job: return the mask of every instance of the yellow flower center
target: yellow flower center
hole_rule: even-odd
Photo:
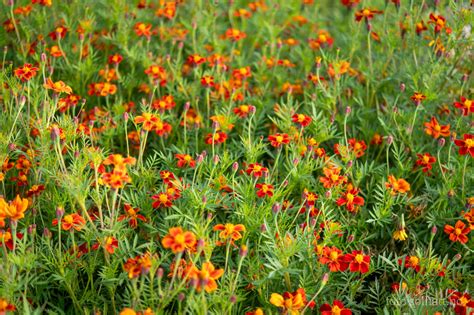
[[[348,193],[346,197],[348,202],[350,203],[353,202],[355,196],[353,194],[349,193]]]
[[[355,257],[356,262],[361,263],[362,263],[364,258],[362,254],[357,254]]]

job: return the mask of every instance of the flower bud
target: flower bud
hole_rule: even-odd
[[[238,162],[235,162],[232,164],[232,168],[235,173],[237,170],[238,170],[239,166]]]
[[[434,235],[437,233],[437,227],[435,226],[433,226],[431,230],[431,234]]]
[[[31,234],[30,235],[35,233],[36,231],[36,224],[31,224],[28,228],[27,232],[29,233],[27,234]]]
[[[52,141],[57,141],[55,140],[59,139],[60,133],[60,131],[58,127],[57,126],[53,126],[51,130],[50,136]]]
[[[197,164],[199,164],[203,162],[204,158],[205,157],[201,154],[199,154],[196,159]]]
[[[346,115],[349,115],[351,112],[351,107],[349,106],[347,106],[345,111]]]
[[[220,160],[220,159],[219,155],[214,155],[213,160],[214,164],[218,164]]]
[[[59,221],[62,218],[65,212],[63,208],[61,207],[57,207],[56,210],[56,217]]]
[[[281,205],[279,203],[275,203],[272,207],[272,211],[274,214],[278,214],[279,213],[281,209]]]
[[[401,83],[400,86],[400,92],[404,93],[403,92],[405,91],[406,87],[407,86],[403,83]]]
[[[216,130],[220,127],[219,122],[215,121],[213,121],[212,126],[213,129]]]
[[[130,113],[126,112],[123,114],[123,118],[125,122],[128,122],[129,118],[129,114]]]
[[[252,105],[250,105],[249,108],[249,112],[252,113],[256,112],[256,107]]]
[[[462,258],[461,254],[457,253],[459,254],[456,254],[453,258],[454,261],[457,261],[461,259]]]
[[[351,235],[348,236],[347,241],[349,243],[353,242],[355,237],[352,233]]]
[[[260,227],[260,231],[262,232],[266,232],[267,231],[267,227],[266,224],[262,224]]]
[[[160,268],[157,269],[156,274],[157,277],[160,281],[163,277],[164,273],[164,269],[160,267]]]
[[[389,135],[387,138],[387,144],[390,145],[392,144],[394,139],[393,140],[393,136]]]
[[[20,98],[20,105],[23,106],[26,102],[26,96],[22,95]]]
[[[328,199],[330,199],[332,195],[332,192],[329,190],[325,192],[325,197]]]
[[[184,293],[180,293],[178,296],[178,299],[181,303],[185,298],[185,294]]]
[[[52,233],[51,232],[48,228],[44,228],[43,231],[43,237],[50,238],[52,237]]]
[[[351,168],[353,165],[353,161],[351,160],[349,160],[347,166],[349,168]]]
[[[205,243],[204,239],[199,239],[197,242],[197,249],[199,253],[204,247]]]
[[[248,247],[246,245],[242,245],[240,248],[239,252],[239,256],[242,257],[246,257],[248,253]]]
[[[329,274],[327,273],[326,272],[323,276],[322,281],[322,285],[325,285],[329,280]]]
[[[201,197],[203,198],[201,200],[203,201],[201,202],[205,204],[206,202],[207,204],[207,198],[205,195]]]
[[[444,147],[446,140],[444,138],[440,138],[438,141],[439,148],[440,147]]]
[[[184,111],[187,112],[190,108],[190,102],[186,102],[184,106]]]
[[[234,295],[233,294],[230,298],[230,302],[233,304],[235,304],[237,300],[237,297]]]
[[[207,218],[207,220],[211,220],[213,218],[213,214],[212,213],[208,213]]]

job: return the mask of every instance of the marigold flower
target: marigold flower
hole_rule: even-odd
[[[416,256],[408,256],[408,254],[405,258],[405,262],[404,267],[406,268],[413,269],[417,272],[419,272],[421,268],[419,262],[420,264],[420,259]],[[401,266],[403,262],[403,259],[401,258],[399,259],[398,260],[398,264]]]
[[[347,8],[351,8],[357,6],[360,1],[361,0],[341,0],[341,4],[347,7]]]
[[[245,67],[239,68],[238,69],[234,69],[232,73],[233,78],[237,80],[242,80],[248,78],[252,76],[251,70],[249,66]]]
[[[365,255],[362,251],[358,250],[354,250],[351,254],[346,254],[346,259],[349,263],[349,270],[352,272],[368,273],[370,266],[370,257],[369,255]]]
[[[362,157],[364,155],[365,151],[367,148],[367,146],[364,140],[358,140],[354,138],[352,138],[348,140],[349,147],[351,151],[355,154],[356,158]]]
[[[360,10],[355,13],[355,18],[357,22],[360,22],[363,18],[367,24],[376,14],[381,14],[384,12],[379,10],[373,9],[365,8],[361,10]]]
[[[454,227],[450,225],[446,224],[444,228],[444,232],[449,235],[449,239],[453,242],[458,242],[462,244],[463,244],[467,243],[469,239],[467,235],[469,234],[471,230],[469,226],[466,226],[466,224],[460,220],[458,220],[455,225]]]
[[[197,66],[205,62],[206,60],[206,58],[201,56],[202,55],[196,54],[192,54],[187,57],[187,64],[191,65],[192,66]]]
[[[101,179],[102,179],[104,184],[114,189],[118,189],[124,187],[126,183],[131,183],[131,178],[128,174],[126,170],[127,169],[115,167],[111,172],[106,172],[102,174]]]
[[[447,27],[446,20],[442,15],[438,15],[431,13],[429,17],[430,19],[429,24],[434,24],[435,26],[434,30],[436,34],[437,33],[441,32],[444,29],[446,33],[446,34],[450,34],[452,32],[451,28]]]
[[[474,101],[461,96],[459,102],[454,102],[454,105],[457,109],[458,108],[462,109],[462,113],[464,116],[468,116],[470,113],[474,113],[474,105],[473,103]]]
[[[219,144],[224,143],[227,139],[227,135],[225,132],[221,132],[220,131],[213,133],[209,133],[205,138],[205,143],[210,145],[211,144]]]
[[[178,159],[177,165],[179,168],[183,168],[187,166],[194,168],[196,165],[196,161],[188,154],[175,154],[175,158]]]
[[[49,37],[54,41],[58,39],[61,39],[65,37],[67,33],[68,29],[67,28],[63,26],[59,26],[53,31],[48,34]]]
[[[426,96],[424,94],[417,92],[416,92],[410,97],[413,102],[417,105],[421,104],[422,101],[426,99]]]
[[[153,208],[158,208],[163,207],[168,208],[172,206],[172,201],[170,197],[167,193],[159,192],[161,193],[156,194],[152,196],[152,199],[155,200],[152,204]]]
[[[118,54],[110,55],[107,60],[108,64],[112,64],[117,65],[121,63],[123,59],[123,58],[120,54],[116,53]]]
[[[66,231],[68,231],[72,228],[77,231],[81,231],[82,229],[86,224],[86,222],[84,218],[80,215],[76,213],[72,213],[72,214],[65,215],[61,220],[61,228]],[[54,219],[52,223],[54,225],[52,226],[57,226],[59,222],[58,223],[58,219]]]
[[[406,232],[405,228],[404,229],[403,227],[398,229],[393,233],[392,238],[398,241],[405,241],[408,237],[408,236]]]
[[[169,233],[162,239],[162,244],[165,249],[170,249],[176,254],[185,251],[186,249],[191,250],[196,246],[196,238],[195,234],[189,231],[183,231],[181,227],[174,227],[169,229]]]
[[[466,315],[468,310],[468,308],[474,308],[474,301],[471,297],[467,292],[462,293],[458,291],[452,290],[448,290],[449,297],[448,298],[449,302],[454,306],[454,310],[455,314],[460,315]]]
[[[250,163],[248,167],[246,171],[246,172],[248,175],[252,175],[257,178],[262,176],[267,173],[268,173],[268,168],[264,167],[262,164],[258,163]]]
[[[363,206],[364,204],[364,200],[362,197],[358,196],[359,190],[358,188],[352,188],[352,186],[350,186],[336,202],[338,206],[345,206],[348,211],[351,212],[357,212],[359,208],[359,206]]]
[[[404,194],[410,191],[410,185],[406,180],[399,178],[401,179],[396,179],[393,175],[389,175],[388,180],[389,181],[385,183],[386,188],[391,190],[391,194],[394,195],[398,193]]]
[[[52,82],[51,78],[47,78],[45,83],[44,86],[46,89],[50,89],[57,93],[63,93],[70,94],[73,92],[72,91],[71,87],[67,86],[63,81]]]
[[[167,76],[166,70],[162,66],[154,65],[149,66],[144,72],[149,76],[154,79],[160,81],[160,85],[163,86],[166,84]]]
[[[419,21],[421,22],[416,23],[415,28],[416,34],[419,35],[417,36],[422,35],[420,34],[428,29],[424,22],[423,21]]]
[[[233,109],[233,112],[238,116],[241,118],[246,118],[249,114],[250,113],[255,111],[255,107],[251,105],[241,105]]]
[[[14,71],[15,76],[21,80],[23,82],[29,81],[31,78],[35,77],[39,68],[31,65],[32,64],[26,63],[21,67],[17,68]]]
[[[219,236],[221,238],[225,240],[231,239],[231,243],[232,242],[242,238],[242,236],[241,232],[245,232],[245,226],[241,224],[236,224],[236,225],[229,223],[224,224],[219,224],[215,226],[214,226],[213,230],[216,231],[220,231]]]
[[[460,147],[458,151],[460,155],[464,155],[468,154],[472,157],[474,157],[474,135],[472,134],[464,134],[462,139],[457,139],[454,141],[456,145],[456,146]]]
[[[347,269],[348,265],[345,255],[343,255],[341,250],[335,247],[331,247],[325,246],[319,259],[319,262],[323,264],[328,266],[331,272],[343,271]]]
[[[432,156],[432,155],[428,153],[423,153],[425,154],[417,154],[418,160],[417,158],[416,165],[419,166],[423,166],[422,171],[426,173],[432,169],[432,164],[436,162],[436,158]]]
[[[332,304],[333,305],[328,304],[324,304],[320,307],[321,315],[351,315],[352,313],[353,312],[349,309],[345,308],[344,304],[340,301],[338,300],[334,300]]]
[[[276,293],[272,293],[270,299],[270,303],[282,309],[283,314],[293,315],[297,315],[307,306],[312,309],[314,306],[314,302],[308,303],[306,296],[305,290],[303,288],[299,288],[294,292],[286,292],[282,295]]]
[[[425,129],[425,133],[437,139],[441,136],[446,137],[450,136],[450,125],[440,125],[435,117],[432,117],[430,121],[431,122],[428,122],[424,123]]]
[[[292,121],[299,124],[302,127],[306,127],[312,122],[312,118],[309,116],[302,114],[294,114],[292,117]]]
[[[120,215],[117,220],[120,222],[127,219],[129,220],[129,226],[132,228],[136,228],[138,225],[138,220],[145,222],[147,221],[145,217],[142,215],[137,213],[140,211],[139,208],[134,208],[129,204],[124,204],[124,206],[125,214]]]
[[[273,147],[277,147],[277,148],[285,144],[289,144],[290,141],[289,136],[288,134],[284,134],[276,133],[278,134],[270,135],[269,134],[268,139]]]
[[[274,192],[274,186],[270,184],[263,183],[259,183],[254,186],[258,189],[257,192],[257,196],[260,198],[264,198],[265,196],[272,197]]]
[[[7,314],[7,312],[12,312],[16,311],[16,307],[12,304],[7,301],[6,299],[2,298],[0,298],[0,314]]]
[[[0,226],[4,226],[4,219],[9,218],[14,221],[17,221],[24,218],[24,213],[27,209],[29,205],[28,199],[22,198],[18,194],[15,199],[11,201],[7,204],[4,198],[0,197]]]
[[[201,270],[195,268],[189,276],[189,278],[197,280],[197,284],[196,289],[199,293],[203,289],[209,293],[215,291],[217,288],[217,284],[216,280],[220,278],[224,274],[224,269],[216,269],[211,262],[205,262],[202,266]]]
[[[11,230],[9,227],[6,231],[0,230],[0,243],[1,245],[5,245],[9,250],[13,250],[14,248],[13,236],[12,235]],[[21,233],[17,233],[16,236],[16,238],[21,240],[23,238],[23,234]]]
[[[151,261],[152,255],[149,253],[144,253],[146,254],[139,255],[133,258],[129,258],[124,265],[123,268],[128,274],[128,277],[131,279],[148,273],[152,265],[152,259]]]
[[[104,165],[114,165],[115,168],[120,168],[124,169],[127,165],[135,165],[136,161],[136,159],[132,157],[128,157],[124,158],[121,154],[112,154],[107,157],[102,163]]]
[[[156,125],[156,124],[159,120],[159,118],[155,115],[151,113],[142,113],[142,115],[140,116],[135,117],[134,122],[137,124],[142,124],[142,126],[143,130],[150,131],[154,129]]]
[[[341,185],[342,184],[346,182],[347,182],[347,177],[345,176],[340,175],[341,169],[337,167],[332,167],[328,168],[326,167],[322,169],[325,176],[319,178],[320,182],[322,183],[324,188],[330,188]]]
[[[147,24],[140,22],[139,22],[135,24],[134,29],[135,33],[139,36],[147,37],[149,40],[151,36],[151,29],[152,25],[151,24]]]
[[[243,32],[237,29],[230,28],[226,31],[225,36],[226,38],[230,40],[235,42],[240,40],[246,38],[247,35]]]

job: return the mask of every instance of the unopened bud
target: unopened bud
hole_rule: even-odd
[[[322,281],[322,285],[325,285],[329,280],[329,274],[327,273],[326,272],[323,276]]]
[[[347,241],[349,243],[353,242],[355,237],[352,233],[351,235],[348,236]]]
[[[353,161],[351,160],[349,160],[347,166],[349,168],[353,166]]]
[[[53,126],[51,130],[51,132],[50,136],[52,141],[57,141],[55,140],[59,139],[60,133],[60,131],[58,127],[57,126]]]
[[[187,112],[190,108],[190,103],[188,102],[186,102],[184,106],[184,111]]]
[[[197,244],[198,252],[202,250],[204,247],[205,243],[204,239],[199,239],[197,242]]]
[[[202,203],[205,203],[203,204],[207,203],[207,197],[204,195],[202,198]]]
[[[123,114],[123,118],[125,122],[128,122],[129,118],[129,114],[130,113],[126,112]]]
[[[440,138],[438,141],[439,148],[440,147],[444,147],[446,140],[444,138]]]
[[[219,122],[215,121],[213,121],[212,126],[213,129],[216,130],[220,127]]]
[[[393,136],[389,135],[387,138],[387,144],[390,145],[392,144],[394,139],[393,140]]]
[[[279,213],[281,209],[281,205],[279,203],[275,203],[272,207],[272,212],[275,214]]]
[[[159,280],[163,278],[164,273],[164,269],[160,267],[160,268],[157,269],[156,274],[156,275]]]
[[[457,261],[461,259],[462,258],[461,254],[456,254],[453,258],[454,261]]]
[[[248,253],[248,247],[246,245],[242,245],[240,248],[239,252],[239,256],[242,257],[246,257]]]
[[[235,304],[237,300],[237,297],[234,295],[233,294],[230,298],[230,302],[233,304]]]
[[[433,226],[431,230],[431,234],[434,235],[437,233],[437,227],[435,226]]]
[[[325,192],[325,197],[328,199],[330,199],[332,195],[332,192],[329,190]]]
[[[400,86],[400,90],[403,94],[404,90],[405,92],[406,86],[404,83],[401,83]]]
[[[232,164],[232,168],[235,173],[237,170],[238,170],[239,166],[238,162],[235,162]]]
[[[213,160],[214,164],[218,164],[220,160],[220,159],[219,155],[214,155]]]
[[[262,232],[266,232],[267,231],[267,227],[266,224],[262,224],[260,227],[260,231]]]
[[[345,111],[346,115],[349,115],[351,112],[351,107],[349,106],[347,106]]]
[[[52,237],[52,233],[51,232],[48,228],[44,228],[43,231],[43,237],[50,238]]]
[[[181,303],[185,298],[185,294],[184,293],[180,293],[178,296],[178,299]]]
[[[62,218],[65,212],[63,208],[61,207],[57,207],[56,210],[56,217],[59,221]]]
[[[29,233],[27,234],[31,234],[30,235],[35,233],[36,231],[36,224],[31,224],[28,228],[27,232]]]

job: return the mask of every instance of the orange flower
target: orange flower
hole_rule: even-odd
[[[139,275],[143,275],[148,273],[152,265],[152,259],[151,261],[152,255],[149,253],[144,253],[146,254],[139,255],[133,258],[129,258],[126,262],[123,267],[126,272],[127,272],[130,279],[138,277]]]
[[[225,36],[226,38],[232,41],[238,41],[242,39],[246,38],[247,35],[243,32],[237,29],[230,28],[226,31]]]
[[[423,21],[419,21],[421,22],[416,23],[416,32],[418,36],[422,34],[421,33],[427,30],[428,29],[426,25],[425,25]]]
[[[369,255],[365,255],[362,251],[358,250],[354,250],[351,254],[346,254],[346,259],[349,263],[349,270],[352,272],[368,273],[370,266],[370,257]]]
[[[196,165],[196,161],[188,154],[175,154],[175,156],[178,160],[177,166],[180,168],[183,168],[187,166],[194,168]]]
[[[474,113],[474,105],[473,103],[474,101],[461,96],[459,102],[455,102],[454,105],[457,109],[458,108],[462,109],[462,113],[464,116],[468,116],[470,113]]]
[[[116,167],[110,172],[106,172],[102,174],[102,179],[105,185],[106,185],[114,189],[118,189],[124,187],[126,183],[131,183],[131,179],[126,170],[127,169]]]
[[[74,214],[69,214],[64,216],[61,220],[61,228],[66,231],[70,230],[72,228],[76,230],[77,231],[79,231],[85,226],[86,222],[84,218],[80,215],[76,213],[72,213]],[[52,223],[54,227],[55,226],[59,224],[58,219],[54,219]]]
[[[284,144],[289,144],[290,141],[289,136],[288,134],[282,134],[278,133],[273,135],[268,136],[268,139],[273,147],[279,147]]]
[[[435,33],[439,33],[440,32],[444,29],[446,33],[446,34],[450,34],[452,32],[451,28],[448,28],[446,23],[446,19],[442,16],[440,15],[436,15],[432,13],[431,13],[429,17],[430,19],[429,24],[435,24],[435,28],[434,29]]]
[[[58,58],[64,56],[64,53],[59,46],[55,45],[53,45],[49,50],[49,52],[53,57]]]
[[[68,86],[62,81],[53,82],[50,78],[47,78],[46,82],[44,85],[44,86],[46,89],[50,89],[57,93],[63,93],[70,94],[73,92],[72,91],[71,87]]]
[[[174,227],[169,229],[169,233],[162,239],[162,244],[165,249],[171,249],[173,253],[177,254],[182,252],[186,250],[193,250],[196,245],[196,238],[195,234],[189,231],[183,231],[181,227]]]
[[[355,155],[358,158],[363,156],[367,147],[366,143],[362,140],[358,140],[354,138],[352,138],[348,140],[349,147],[350,149]]]
[[[174,108],[176,105],[174,98],[172,95],[165,95],[160,99],[153,101],[152,106],[154,109],[159,110],[162,112],[166,110],[170,110]]]
[[[457,139],[454,141],[457,147],[458,145],[459,149],[459,154],[462,155],[470,154],[471,157],[474,157],[474,135],[470,134],[464,134],[462,139]]]
[[[59,26],[53,31],[48,34],[49,37],[54,41],[58,39],[60,39],[64,38],[67,33],[68,29],[67,28],[63,26]]]
[[[466,224],[460,220],[458,220],[455,225],[454,227],[446,224],[444,228],[444,232],[449,235],[449,239],[453,242],[458,242],[462,244],[463,244],[467,243],[469,239],[467,235],[469,234],[471,230],[469,226],[466,227]]]
[[[190,275],[190,279],[197,279],[197,285],[196,290],[199,292],[204,288],[205,291],[209,293],[215,291],[217,288],[217,284],[216,280],[220,278],[223,275],[224,271],[223,269],[215,269],[214,265],[210,262],[205,262],[202,266],[201,270],[197,269],[197,268],[193,270]]]
[[[424,123],[425,129],[425,133],[437,139],[441,136],[446,137],[450,136],[450,125],[440,125],[435,117],[432,117],[430,121],[431,122],[428,122]]]
[[[35,67],[28,63],[25,63],[22,67],[16,68],[14,71],[15,76],[21,80],[23,82],[29,81],[32,78],[36,76],[37,72],[40,69],[37,67]]]
[[[121,63],[123,59],[123,57],[119,54],[115,54],[108,57],[108,64],[112,64],[117,65]]]
[[[369,20],[370,20],[377,14],[382,14],[383,12],[383,11],[365,8],[361,10],[360,10],[355,13],[355,18],[357,22],[361,21],[363,18],[367,24]]]
[[[11,233],[11,229],[9,228],[8,230],[4,231],[5,230],[0,230],[0,244],[4,244],[9,250],[13,250],[14,249],[14,245],[13,238]],[[21,239],[20,240],[23,238],[23,234],[21,233],[17,233],[16,235],[17,239]]]
[[[118,248],[118,241],[115,237],[109,236],[105,238],[104,247],[109,254],[113,254],[116,248]]]
[[[143,131],[144,130],[149,131],[153,130],[156,124],[159,120],[159,118],[155,115],[151,113],[142,113],[142,115],[140,116],[135,117],[134,122],[137,124],[142,124]]]
[[[149,40],[151,36],[151,29],[152,25],[151,24],[147,24],[140,22],[139,22],[135,24],[134,29],[135,33],[139,36],[147,37]]]
[[[9,218],[14,221],[17,221],[24,218],[24,213],[29,205],[28,199],[21,198],[18,194],[15,199],[7,204],[4,199],[0,197],[0,226],[4,226],[4,219]]]
[[[167,76],[166,70],[162,67],[157,65],[152,65],[143,72],[155,80],[159,80],[160,81],[160,85],[163,86],[166,84]]]
[[[320,177],[319,181],[323,184],[324,188],[330,188],[341,185],[342,184],[346,182],[347,182],[347,177],[345,176],[340,175],[341,169],[337,167],[333,167],[329,168],[326,167],[322,169],[325,176],[326,177]]]
[[[413,102],[417,105],[421,104],[422,101],[426,99],[426,96],[424,94],[417,92],[416,92],[410,97]]]
[[[294,292],[286,292],[282,295],[276,293],[272,293],[270,299],[270,303],[282,309],[282,313],[288,315],[297,315],[307,306],[312,309],[314,306],[314,302],[308,303],[306,296],[305,290],[303,288],[299,288]]]
[[[362,197],[358,196],[359,191],[360,190],[356,188],[352,188],[352,185],[348,185],[348,189],[347,190],[336,202],[338,206],[345,206],[348,211],[351,212],[357,212],[359,208],[359,207],[364,205],[364,200]]]
[[[404,194],[410,191],[410,185],[406,180],[402,179],[396,179],[393,175],[389,175],[388,180],[389,181],[385,183],[386,188],[391,190],[391,194],[394,195],[398,193]]]
[[[133,165],[136,163],[136,159],[132,157],[128,157],[124,158],[122,155],[118,154],[113,154],[111,155],[110,155],[104,160],[102,164],[105,165],[114,165],[115,169],[116,168],[126,169],[126,165]]]
[[[242,234],[239,232],[243,232],[246,230],[244,225],[240,224],[235,225],[230,223],[226,223],[225,225],[221,224],[214,226],[213,230],[216,231],[222,231],[219,233],[219,237],[225,240],[231,239],[231,242],[235,241],[242,238]]]
[[[16,311],[16,307],[12,304],[7,301],[6,299],[2,298],[0,298],[0,314],[5,314],[8,312],[12,312]]]
[[[350,309],[346,308],[342,302],[338,300],[334,300],[332,304],[333,305],[327,304],[323,304],[320,308],[321,315],[351,315],[352,311]]]
[[[319,262],[323,264],[328,266],[331,272],[343,271],[347,269],[348,265],[348,263],[346,260],[345,256],[343,255],[341,250],[335,247],[331,247],[325,246],[319,259]]]

